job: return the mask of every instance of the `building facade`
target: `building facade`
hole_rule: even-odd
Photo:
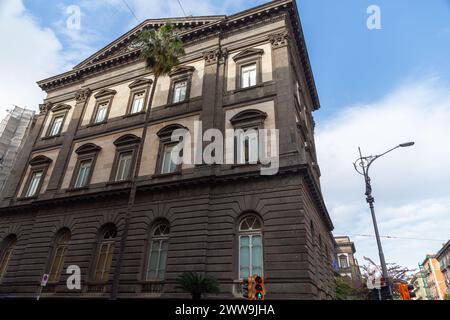
[[[336,251],[337,271],[341,276],[349,279],[349,280],[355,288],[361,287],[362,283],[362,278],[360,268],[357,260],[355,256],[356,251],[355,246],[348,236],[335,236],[336,246]]]
[[[34,111],[14,106],[14,108],[8,112],[7,116],[0,122],[0,194],[3,189],[10,172],[16,159],[17,155],[21,148],[28,133],[31,129],[35,112]]]
[[[414,275],[411,279],[410,283],[414,286],[414,291],[416,295],[416,297],[412,299],[414,300],[427,300],[429,299],[429,295],[428,284],[425,277],[423,276],[422,272],[418,272],[414,274]]]
[[[425,274],[425,278],[427,282],[429,293],[429,300],[444,300],[446,293],[446,286],[444,276],[441,270],[439,262],[434,255],[428,254],[424,260],[421,265]]]
[[[445,283],[446,289],[446,295],[450,295],[450,239],[446,244],[445,243],[441,249],[440,249],[436,255],[436,259],[438,260],[440,267],[440,269],[443,275]]]
[[[220,284],[220,298],[241,298],[241,280],[251,274],[264,275],[267,299],[331,299],[334,294],[332,262],[334,252],[333,227],[322,198],[319,179],[320,173],[315,152],[313,111],[320,107],[295,1],[285,0],[272,2],[229,16],[208,16],[145,21],[67,72],[38,82],[47,95],[36,121],[8,182],[0,204],[0,297],[33,297],[40,291],[40,280],[45,273],[50,279],[40,297],[155,298],[188,297],[176,289],[175,281],[183,272],[192,271],[216,278]],[[250,142],[242,147],[245,160],[242,164],[189,164],[173,165],[171,134],[181,127],[194,135],[197,121],[202,123],[202,133],[211,128],[225,129],[252,128],[279,129],[279,144],[269,146],[279,150],[279,169],[276,175],[261,175],[262,163],[252,162]],[[142,28],[158,28],[169,20],[178,30],[186,52],[179,66],[168,75],[158,79],[152,104],[147,104],[155,78],[139,58],[139,50],[130,45]],[[80,267],[82,288],[71,290],[66,286],[68,266]]]

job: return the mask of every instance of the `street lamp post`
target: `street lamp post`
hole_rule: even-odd
[[[374,207],[374,198],[372,194],[371,180],[368,173],[371,165],[375,160],[388,153],[399,148],[404,147],[408,147],[414,145],[414,142],[406,142],[408,143],[403,143],[381,154],[373,156],[362,156],[361,150],[362,149],[358,148],[359,152],[359,157],[354,163],[355,170],[360,174],[364,176],[366,189],[365,193],[366,197],[366,200],[369,205],[372,217],[376,239],[378,248],[381,267],[385,284],[389,289],[388,295],[385,299],[392,299],[392,293],[390,288],[389,277],[379,234],[375,212]]]

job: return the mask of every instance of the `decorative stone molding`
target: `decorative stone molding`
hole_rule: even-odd
[[[51,108],[52,112],[56,112],[66,110],[70,110],[71,108],[71,106],[66,104],[60,104],[56,105],[57,106]]]
[[[92,92],[91,89],[87,88],[86,89],[82,89],[78,90],[75,94],[75,98],[77,103],[82,103],[86,101],[88,99]]]
[[[117,92],[116,90],[108,89],[102,89],[97,93],[93,96],[97,99],[104,97],[112,96],[116,94]]]
[[[190,74],[194,72],[195,71],[195,67],[191,66],[181,66],[174,68],[169,74],[170,77],[179,76],[177,75],[184,74]]]
[[[251,49],[246,49],[240,52],[233,57],[233,59],[235,62],[240,60],[255,56],[260,56],[264,54],[264,50],[263,49],[249,48]]]
[[[205,59],[207,65],[212,64],[213,64],[224,61],[228,54],[227,50],[225,49],[218,48],[216,49],[204,52],[203,54],[203,58]]]
[[[50,102],[46,102],[48,103],[39,104],[40,115],[41,114],[46,114],[48,110],[50,110],[53,106],[54,105]]]
[[[269,39],[273,49],[282,47],[287,46],[289,37],[289,35],[287,31],[284,31],[282,32],[269,35]]]
[[[139,79],[138,79],[129,84],[129,88],[131,89],[133,88],[145,86],[150,85],[153,83],[153,80],[146,78],[141,78]]]
[[[92,143],[88,143],[86,144],[85,144],[76,149],[75,151],[78,155],[83,154],[92,153],[96,153],[100,151],[101,149],[101,147],[96,145]]]

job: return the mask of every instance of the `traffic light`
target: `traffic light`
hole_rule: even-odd
[[[255,284],[254,289],[255,287],[255,300],[264,300],[265,291],[264,288],[264,280],[263,278],[259,276],[255,276],[254,280]]]
[[[248,299],[252,299],[252,284],[253,280],[252,277],[248,277],[248,279],[243,279],[242,291],[243,297]]]
[[[401,296],[403,300],[411,300],[410,293],[408,289],[408,285],[404,283],[400,283],[399,287],[399,291]]]
[[[408,287],[408,290],[410,298],[416,298],[416,294],[414,290],[414,285],[410,284],[406,287]]]

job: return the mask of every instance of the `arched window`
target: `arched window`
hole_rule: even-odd
[[[170,228],[169,229],[169,224],[164,222],[158,224],[153,228],[151,236],[151,242],[149,246],[148,263],[146,274],[146,280],[163,280],[165,275],[166,268]]]
[[[11,258],[17,241],[17,237],[15,235],[11,234],[4,239],[0,248],[0,283],[5,275],[8,267],[9,262]]]
[[[98,246],[97,253],[97,257],[95,265],[94,274],[94,280],[101,282],[107,282],[109,278],[109,273],[111,266],[114,249],[114,245],[117,234],[117,230],[115,226],[110,223],[101,229]]]
[[[49,273],[49,283],[55,283],[59,282],[59,281],[64,264],[64,260],[67,252],[68,244],[71,238],[71,234],[69,230],[65,228],[59,231],[56,236],[50,268]]]
[[[255,215],[249,215],[242,219],[239,225],[239,278],[243,279],[255,274],[263,276],[263,256],[262,233],[262,224],[259,218]]]
[[[340,268],[347,268],[349,267],[348,260],[347,256],[345,255],[339,255],[339,262]]]

